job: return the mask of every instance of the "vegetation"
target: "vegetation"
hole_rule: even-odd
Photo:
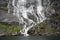
[[[4,30],[8,33],[13,33],[18,32],[22,29],[22,25],[21,24],[17,26],[13,25],[14,24],[9,24],[5,22],[0,22],[0,28],[1,32],[5,27],[6,29]]]
[[[22,25],[20,23],[20,25],[15,28],[14,28],[13,32],[18,32],[22,29]]]
[[[0,24],[0,31],[4,29],[5,27],[5,25]]]

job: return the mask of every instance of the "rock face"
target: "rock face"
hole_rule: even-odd
[[[0,33],[1,35],[0,36],[4,35],[8,35],[7,30],[9,27],[8,25],[12,24],[11,23],[16,26],[19,25],[17,17],[12,15],[13,14],[8,14],[8,6],[7,8],[8,4],[8,1],[10,0],[0,0]],[[6,24],[7,22],[7,26]],[[1,22],[2,22],[2,23],[1,24]],[[3,22],[4,22],[4,23],[3,24]],[[11,29],[10,28],[10,30],[11,30]]]
[[[39,24],[34,28],[30,29],[28,33],[34,35],[34,34],[37,35],[37,34],[40,35],[58,35],[59,34],[60,36],[60,0],[49,0],[49,3],[48,0],[45,4],[44,0],[43,1],[43,5],[45,8],[45,13],[47,14],[45,14],[47,18],[47,21],[43,22],[44,23]],[[57,32],[58,32],[58,33],[57,34]]]
[[[13,14],[8,14],[8,6],[7,8],[8,4],[8,0],[0,0],[0,21],[5,22],[10,22],[14,21],[18,22],[18,21],[17,17],[12,15]]]
[[[37,25],[36,27],[29,30],[29,34],[39,34],[40,35],[42,34],[43,35],[53,34],[56,33],[56,34],[60,34],[60,0],[42,0],[42,5],[46,9],[44,11],[45,11],[45,15],[47,17],[47,22],[44,22],[42,24]],[[11,14],[13,9],[11,9],[11,11],[10,11],[11,13],[10,14],[8,14],[8,7],[7,6],[8,6],[8,2],[9,0],[0,0],[0,22],[8,22],[9,23],[11,22],[11,23],[16,25],[17,24],[18,25],[19,23],[18,23],[19,21],[18,18],[16,16],[13,16],[13,14]],[[6,29],[8,26],[4,26],[4,29],[3,30],[0,30],[0,34],[4,35],[4,33],[6,33]],[[26,6],[27,9],[31,5],[29,3]],[[33,19],[34,16],[32,18]],[[34,21],[36,21],[35,19]],[[30,16],[29,17],[31,18]],[[1,23],[0,23],[1,26]],[[28,1],[28,2],[30,2]],[[47,31],[47,30],[49,30]],[[55,32],[53,33],[53,32]],[[12,0],[11,0],[12,1]],[[33,1],[32,1],[33,2]],[[37,2],[36,2],[37,3]],[[33,4],[33,3],[32,3]],[[11,5],[11,4],[10,5]],[[12,7],[13,8],[13,7]],[[30,15],[30,14],[29,14]],[[32,16],[32,15],[31,15]],[[1,28],[1,27],[0,27]],[[52,31],[51,31],[52,30]],[[51,33],[52,32],[52,33]]]

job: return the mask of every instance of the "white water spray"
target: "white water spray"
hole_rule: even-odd
[[[24,36],[29,36],[29,34],[27,32],[28,32],[28,30],[30,30],[33,26],[37,25],[39,23],[43,22],[46,18],[45,15],[43,11],[44,8],[42,7],[41,0],[33,0],[33,1],[36,1],[37,3],[36,7],[35,4],[32,4],[32,2],[30,2],[30,6],[28,5],[29,7],[28,8],[24,6],[26,6],[26,4],[28,4],[28,1],[27,0],[17,0],[17,3],[16,0],[12,0],[12,5],[14,8],[13,8],[13,15],[18,17],[19,20],[19,23],[23,25],[23,29],[19,31],[21,32],[21,34],[24,34]],[[34,10],[34,7],[37,8]],[[32,1],[32,0],[31,1]],[[15,2],[16,2],[16,3]],[[35,12],[36,11],[36,12]]]

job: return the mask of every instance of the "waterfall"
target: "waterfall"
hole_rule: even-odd
[[[15,17],[16,15],[19,20],[19,23],[23,25],[23,29],[21,30],[20,31],[21,34],[24,34],[24,36],[29,36],[28,32],[27,34],[28,30],[29,30],[34,26],[38,24],[39,23],[43,22],[46,18],[43,10],[44,10],[44,9],[41,3],[41,0],[12,0],[13,12],[13,14]],[[10,10],[9,8],[8,11]]]

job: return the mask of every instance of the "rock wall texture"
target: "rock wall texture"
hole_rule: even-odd
[[[54,34],[54,35],[60,35],[60,0],[42,0],[42,5],[45,9],[44,11],[45,11],[45,14],[47,18],[47,20],[45,20],[44,22],[37,25],[33,28],[28,31],[28,32],[30,35],[34,35],[35,34],[35,35],[53,35]],[[7,6],[8,6],[8,2],[9,2],[9,0],[0,0],[0,35],[7,35],[8,34],[8,35],[15,34],[19,33],[19,28],[21,28],[21,25],[18,25],[19,23],[18,23],[18,20],[16,16],[12,16],[12,14],[8,14],[8,7]],[[16,33],[16,32],[18,32]],[[16,26],[17,25],[17,26]]]

